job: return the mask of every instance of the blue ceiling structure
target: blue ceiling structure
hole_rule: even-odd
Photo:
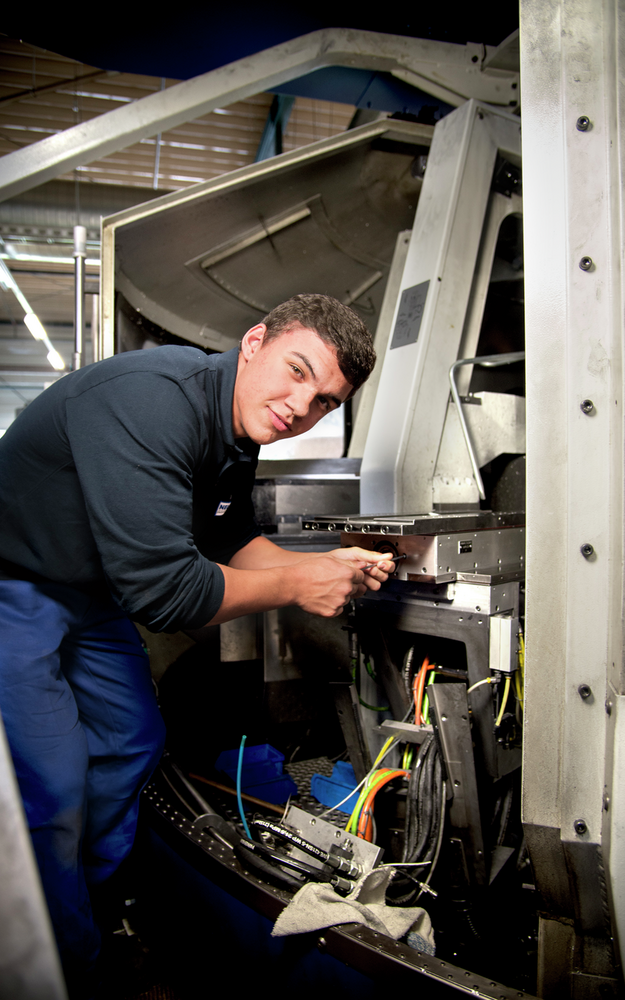
[[[496,46],[518,27],[518,2],[505,0],[487,11],[487,4],[472,5],[454,0],[437,5],[413,5],[402,14],[381,9],[371,15],[352,3],[317,3],[304,10],[300,5],[281,3],[259,4],[244,0],[233,6],[188,2],[177,17],[157,17],[153,8],[135,7],[113,0],[97,10],[97,20],[86,6],[63,7],[63,17],[53,5],[39,9],[35,18],[30,10],[15,5],[3,15],[3,32],[95,67],[185,80],[288,40],[325,27],[354,28],[462,44],[469,41]],[[452,109],[385,74],[337,67],[319,70],[279,88],[278,93],[337,101],[389,113],[411,114],[431,123]],[[89,27],[84,23],[89,12]]]

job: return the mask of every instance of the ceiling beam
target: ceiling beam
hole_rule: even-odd
[[[76,167],[96,160],[214,110],[280,85],[323,66],[336,65],[397,73],[421,89],[457,106],[472,97],[484,102],[507,107],[517,95],[518,74],[511,70],[489,68],[485,63],[495,50],[480,44],[459,45],[358,30],[329,28],[307,34],[170,87],[8,154],[0,159],[0,202],[58,176]]]

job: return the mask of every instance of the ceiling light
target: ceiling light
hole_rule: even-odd
[[[24,315],[24,322],[27,327],[35,339],[45,341],[47,338],[47,334],[37,315],[31,312]]]
[[[63,370],[65,367],[65,363],[63,359],[57,351],[52,347],[47,354],[47,360],[55,370]]]

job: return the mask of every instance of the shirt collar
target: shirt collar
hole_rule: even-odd
[[[217,417],[225,447],[232,460],[257,462],[260,446],[248,438],[240,438],[235,440],[233,426],[233,398],[238,366],[239,348],[235,348],[220,355],[211,355],[216,375],[216,391]]]

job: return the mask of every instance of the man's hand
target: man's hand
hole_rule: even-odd
[[[338,616],[351,599],[361,596],[368,590],[378,590],[393,569],[393,564],[384,554],[356,547],[337,549],[327,553],[296,553],[281,549],[264,538],[257,537],[236,553],[228,566],[220,566],[224,576],[225,590],[221,607],[209,624],[218,624],[248,613],[295,605],[310,613],[324,617]]]
[[[299,564],[299,574],[304,586],[304,592],[297,601],[297,605],[310,613],[326,617],[338,616],[348,602],[354,598],[361,596],[368,590],[378,590],[394,567],[385,555],[356,547],[333,550]],[[370,569],[364,570],[363,566],[370,566]],[[371,568],[371,562],[377,564]]]
[[[338,559],[357,563],[361,571],[365,565],[371,568],[364,570],[364,584],[366,589],[378,590],[381,584],[386,581],[395,568],[394,563],[389,558],[388,553],[385,554],[370,550],[366,550],[359,547],[348,547],[333,550],[328,554]]]

